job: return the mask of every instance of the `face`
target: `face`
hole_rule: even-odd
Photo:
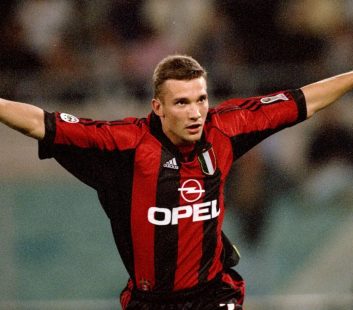
[[[164,82],[160,98],[154,99],[152,101],[152,107],[155,113],[160,117],[162,125],[162,129],[166,136],[176,145],[182,145],[194,143],[201,138],[203,128],[209,107],[208,102],[207,86],[204,78],[200,77],[192,80],[168,80]]]

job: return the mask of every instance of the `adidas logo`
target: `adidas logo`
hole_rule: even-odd
[[[172,159],[166,162],[163,166],[163,167],[168,168],[175,169],[179,169],[179,167],[177,163],[175,158]]]

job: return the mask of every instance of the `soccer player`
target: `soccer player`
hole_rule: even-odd
[[[302,121],[334,102],[353,88],[353,72],[342,74],[298,89],[282,91],[267,95],[241,99],[231,99],[209,109],[206,72],[198,62],[189,56],[174,55],[163,59],[156,68],[153,76],[154,94],[151,104],[152,112],[145,118],[140,119],[132,117],[116,121],[96,121],[80,118],[64,113],[50,113],[35,106],[6,100],[0,100],[0,121],[9,126],[39,141],[39,155],[41,159],[53,157],[65,168],[83,182],[94,188],[105,211],[110,220],[117,247],[130,278],[120,298],[123,309],[242,309],[244,294],[244,282],[234,269],[237,257],[222,231],[224,212],[224,184],[232,163],[260,141],[278,131]]]

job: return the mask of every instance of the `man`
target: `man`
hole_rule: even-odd
[[[34,106],[5,100],[0,100],[0,120],[5,124],[29,136],[39,140],[39,155],[41,159],[52,157],[75,176],[96,190],[102,205],[110,220],[116,244],[124,264],[131,278],[121,296],[122,309],[242,309],[244,293],[244,281],[231,267],[236,263],[236,256],[231,246],[221,231],[224,213],[224,184],[232,163],[256,144],[273,133],[304,120],[334,102],[353,88],[353,71],[294,90],[278,92],[267,96],[228,100],[209,110],[206,72],[192,57],[176,55],[163,59],[156,68],[153,76],[154,94],[152,101],[152,112],[146,119],[128,118],[123,120],[107,122],[82,119],[63,113],[48,113]]]

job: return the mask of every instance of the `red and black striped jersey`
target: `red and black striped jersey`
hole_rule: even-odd
[[[76,117],[63,113],[45,113],[46,134],[44,140],[39,142],[39,155],[41,159],[53,157],[72,174],[96,190],[102,205],[110,220],[115,241],[123,262],[136,287],[141,290],[160,292],[168,292],[191,288],[215,278],[223,269],[224,258],[221,232],[224,213],[224,184],[232,163],[256,144],[277,131],[306,119],[306,108],[304,95],[299,89],[275,93],[267,96],[228,100],[209,110],[202,137],[186,161],[179,151],[162,132],[160,120],[153,112],[146,118],[128,118],[117,121],[96,121]]]

